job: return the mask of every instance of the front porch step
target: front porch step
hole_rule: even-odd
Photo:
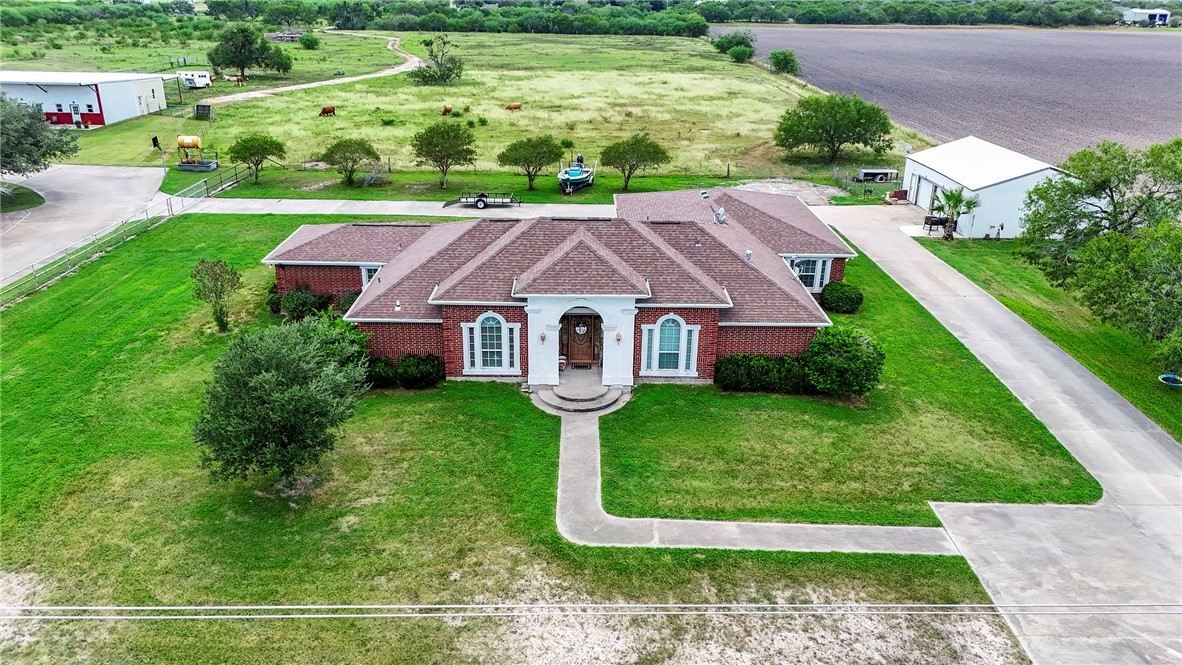
[[[559,385],[551,389],[560,398],[572,402],[590,402],[598,400],[604,397],[611,389],[605,386],[581,386]]]
[[[556,389],[546,388],[537,393],[539,399],[548,406],[560,411],[572,413],[589,413],[604,410],[616,404],[621,399],[622,391],[618,389],[608,389],[604,388],[602,393],[597,397],[589,400],[576,400],[566,399],[556,393]]]

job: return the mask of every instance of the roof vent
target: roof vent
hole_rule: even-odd
[[[693,246],[695,248],[702,248],[702,242],[700,238],[699,239],[695,239]]]
[[[714,212],[716,222],[720,224],[726,224],[726,216],[725,209],[721,206],[716,210]]]
[[[747,261],[752,261],[753,257],[753,251],[748,249],[745,253],[745,257]]]
[[[706,190],[701,190],[700,192],[700,196],[703,200],[708,199],[709,199],[709,192]]]
[[[395,311],[401,311],[401,304],[400,300],[396,300],[395,305]]]

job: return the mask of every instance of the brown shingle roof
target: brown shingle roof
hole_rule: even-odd
[[[515,298],[527,294],[570,294],[581,293],[603,295],[609,294],[638,296],[647,298],[651,295],[646,281],[643,276],[588,232],[587,226],[581,226],[556,248],[533,266],[517,277],[514,287]]]
[[[423,224],[356,223],[350,224],[304,225],[299,228],[263,259],[263,263],[291,263],[310,262],[333,263],[386,263],[425,234],[431,225]]]

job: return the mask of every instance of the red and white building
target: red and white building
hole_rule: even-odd
[[[842,279],[853,250],[795,197],[745,191],[720,190],[618,195],[616,219],[486,219],[434,224],[338,224],[301,226],[262,261],[275,267],[279,295],[298,287],[335,297],[361,293],[343,317],[372,335],[369,348],[374,355],[434,354],[444,358],[447,377],[513,380],[534,386],[559,385],[562,367],[596,369],[604,386],[630,386],[648,380],[712,381],[717,358],[737,353],[800,354],[821,327],[832,325],[816,300],[825,283]]]
[[[11,99],[41,107],[47,119],[51,124],[101,126],[111,124],[165,108],[164,81],[177,78],[172,74],[103,73],[71,72],[0,71],[0,91]]]

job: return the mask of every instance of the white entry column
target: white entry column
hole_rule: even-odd
[[[634,382],[633,368],[634,350],[635,296],[529,296],[526,308],[530,338],[525,344],[528,351],[528,381],[530,385],[558,385],[560,380],[558,367],[560,320],[571,309],[584,308],[594,311],[602,320],[603,336],[602,349],[602,384],[609,386],[632,386]]]

